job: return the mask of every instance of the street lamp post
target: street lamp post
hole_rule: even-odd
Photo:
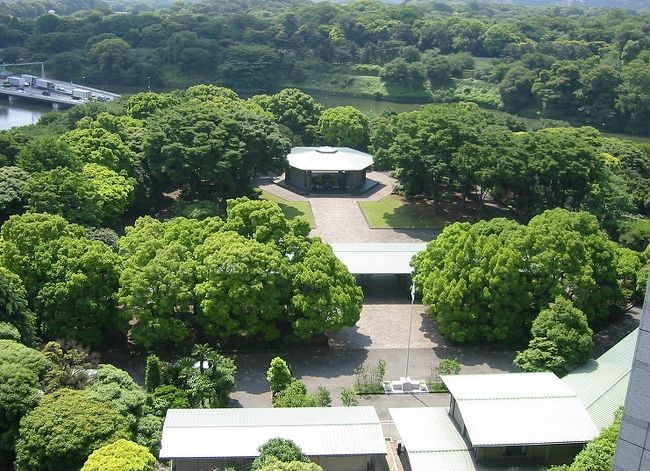
[[[410,309],[409,324],[408,334],[407,351],[405,377],[408,382],[409,378],[409,372],[410,350],[412,330],[412,323],[413,311],[415,295],[415,286],[414,281],[412,281],[410,293],[411,299]]]

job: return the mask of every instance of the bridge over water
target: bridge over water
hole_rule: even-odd
[[[120,97],[120,95],[103,90],[68,82],[25,74],[19,75],[9,75],[0,73],[0,81],[4,80],[0,89],[0,96],[7,96],[10,102],[23,99],[45,103],[51,103],[54,108],[62,106],[70,106],[87,103],[93,101],[110,101]]]

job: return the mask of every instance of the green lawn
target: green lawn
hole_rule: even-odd
[[[401,197],[396,195],[391,195],[379,201],[366,201],[358,202],[367,220],[370,227],[374,229],[386,228],[405,229],[442,229],[449,221],[434,212],[434,209],[430,202],[422,201],[408,201]]]
[[[262,199],[278,203],[283,212],[288,219],[292,219],[298,217],[304,218],[309,224],[311,228],[315,228],[315,224],[311,208],[309,203],[304,201],[296,202],[291,202],[265,191],[262,191],[260,197]]]
[[[490,203],[479,205],[473,200],[464,200],[460,195],[444,198],[435,208],[431,200],[408,200],[398,195],[393,194],[379,201],[364,201],[358,202],[370,227],[374,229],[390,228],[397,229],[442,229],[446,226],[455,222],[475,222],[482,219],[490,219],[496,217],[503,217],[514,218],[509,210]]]
[[[650,144],[650,137],[647,137],[627,134],[611,133],[602,133],[608,136],[631,141],[636,143],[643,144]]]

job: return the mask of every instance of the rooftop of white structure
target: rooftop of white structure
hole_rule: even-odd
[[[562,378],[562,381],[573,389],[582,401],[597,426],[601,429],[610,426],[613,422],[616,411],[624,404],[630,376],[639,330],[638,327],[597,359],[592,359]]]
[[[553,373],[508,373],[506,374],[464,375],[443,376],[442,379],[455,400],[463,419],[471,444],[475,447],[518,446],[550,444],[585,443],[594,438],[599,432],[576,393]]]
[[[160,455],[160,459],[189,458],[214,458],[255,457],[259,455],[258,448],[272,438],[283,438],[293,440],[307,456],[375,455],[386,453],[385,442],[379,419],[373,407],[313,407],[309,408],[241,408],[219,409],[169,409],[164,422]]]
[[[414,255],[426,249],[427,243],[331,243],[332,249],[336,256],[348,269],[351,274],[410,274],[413,270],[409,263]]]
[[[338,147],[322,146],[320,147],[293,147],[287,158],[290,166],[301,170],[330,172],[335,171],[359,171],[369,168],[373,163],[373,157],[369,154],[353,149],[346,147]]]
[[[461,436],[446,408],[438,407],[415,407],[411,408],[390,408],[389,412],[399,433],[401,440],[408,452],[410,466],[412,471],[450,470],[457,471],[490,471],[497,470],[504,471],[504,468],[482,463],[474,462],[469,446]],[[541,471],[547,468],[540,466],[510,466],[505,471]]]

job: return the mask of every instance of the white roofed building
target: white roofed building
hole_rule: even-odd
[[[443,380],[451,395],[450,408],[389,409],[407,452],[412,471],[440,470],[445,471],[466,471],[485,470],[506,466],[511,470],[545,469],[540,466],[570,462],[583,446],[598,434],[598,430],[575,392],[552,373],[510,373],[500,374],[443,376]]]
[[[172,471],[206,471],[231,465],[238,469],[250,465],[253,459],[259,455],[258,448],[272,438],[281,438],[293,440],[305,454],[327,471],[366,471],[373,457],[383,457],[387,451],[379,419],[373,407],[315,407],[310,408],[174,409],[168,410],[164,424],[159,458],[163,460],[172,460]]]
[[[346,147],[338,147],[322,146],[320,147],[294,147],[287,157],[288,167],[285,176],[285,182],[290,186],[307,193],[322,191],[351,192],[366,189],[366,173],[373,163],[372,155]]]

